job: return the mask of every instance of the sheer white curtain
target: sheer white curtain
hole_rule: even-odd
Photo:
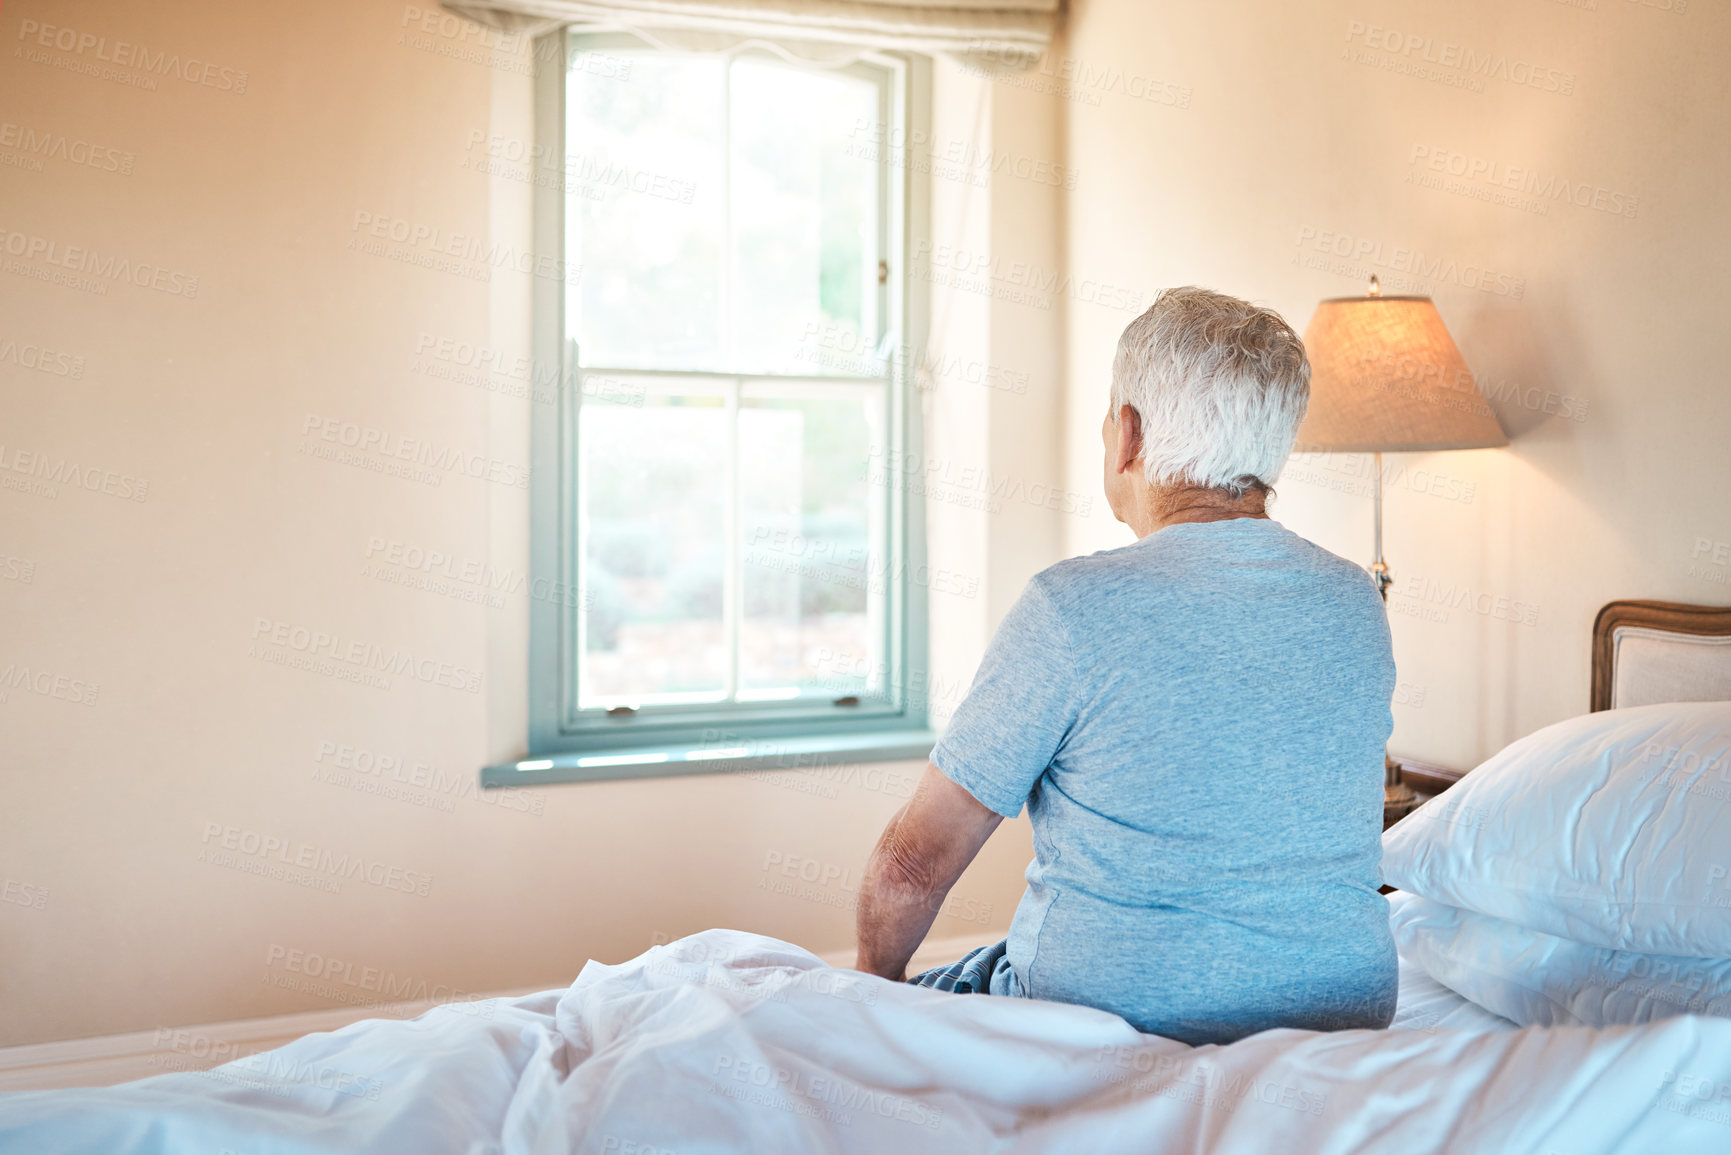
[[[1056,21],[1061,0],[442,0],[446,9],[495,28],[536,33],[565,23],[630,30],[667,47],[715,51],[746,42],[766,43],[798,59],[839,64],[873,48],[958,56],[987,69],[1011,71],[1030,66],[1048,46]]]

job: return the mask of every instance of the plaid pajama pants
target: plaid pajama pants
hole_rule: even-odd
[[[927,970],[907,981],[913,985],[962,994],[992,994],[1016,996],[1021,994],[1020,985],[1007,957],[1007,939],[998,943],[973,949],[956,962]]]

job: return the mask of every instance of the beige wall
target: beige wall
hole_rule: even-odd
[[[904,465],[926,500],[930,557],[934,570],[962,577],[943,585],[980,588],[977,597],[932,600],[932,712],[940,722],[952,713],[997,622],[1019,596],[1028,578],[1062,556],[1066,490],[1062,460],[1061,338],[1066,302],[1060,293],[1029,289],[1034,278],[1057,278],[1063,189],[1055,104],[1048,95],[998,83],[941,60],[935,66],[931,139],[913,153],[929,174],[933,212],[931,244],[912,263],[913,275],[931,287],[931,340],[919,374],[927,434],[925,452]]]
[[[1507,0],[1217,4],[1074,0],[1068,47],[1046,67],[1062,86],[1068,160],[1079,176],[1066,213],[1069,271],[1144,288],[1195,282],[1273,305],[1302,330],[1319,298],[1362,293],[1368,273],[1379,270],[1386,290],[1430,292],[1514,440],[1508,449],[1388,458],[1402,472],[1387,491],[1386,551],[1398,583],[1391,604],[1399,673],[1394,750],[1466,768],[1520,735],[1586,709],[1591,619],[1606,600],[1633,597],[1731,603],[1731,468],[1731,398],[1719,337],[1731,299],[1731,224],[1721,195],[1731,177],[1730,8],[1697,0]],[[1275,516],[1343,556],[1369,561],[1372,493],[1360,457],[1294,459]],[[1074,310],[1067,341],[1069,478],[1080,489],[1098,476],[1099,425],[1119,318]],[[1567,181],[1586,207],[1527,193],[1528,203],[1500,204],[1474,159],[1495,164],[1495,179]],[[1099,516],[1069,524],[1070,553],[1127,541],[1126,530]],[[1451,66],[1468,51],[1502,72],[1485,80]],[[1399,249],[1423,252],[1424,274],[1389,272]]]
[[[906,793],[919,766],[566,786],[474,797],[476,768],[523,749],[526,600],[476,604],[462,583],[437,591],[401,585],[373,542],[395,542],[520,575],[526,564],[528,403],[507,393],[441,378],[428,337],[527,352],[528,276],[459,261],[443,270],[401,261],[414,247],[367,251],[357,212],[526,249],[528,186],[473,169],[472,131],[531,137],[525,55],[410,27],[396,1],[226,8],[33,2],[5,6],[0,121],[105,149],[95,167],[0,145],[0,227],[25,254],[7,258],[0,290],[0,612],[0,671],[31,671],[0,698],[0,1045],[316,1009],[362,1000],[568,982],[586,958],[628,958],[656,939],[720,925],[756,930],[826,951],[852,942],[851,892],[875,834]],[[474,692],[399,676],[377,688],[255,657],[277,623],[447,664]],[[350,423],[495,462],[494,481],[447,474],[436,485],[309,455],[308,418]],[[975,599],[934,599],[934,617],[973,620],[942,658],[965,678],[1008,590],[1057,556],[1059,523],[1017,512],[1020,542]],[[985,934],[1008,925],[1029,850],[1025,822],[1002,831],[954,892],[959,915],[940,917],[934,935]],[[243,870],[255,841],[294,856],[346,855],[376,866],[381,886],[350,878],[334,892]],[[991,450],[1059,473],[1056,371],[1045,371],[1043,424],[991,430]],[[159,285],[53,283],[71,245],[165,271]],[[106,64],[118,40],[217,68],[140,87],[136,61]],[[285,966],[291,950],[346,964],[320,988]],[[939,382],[957,420],[981,418],[987,395]],[[72,462],[91,489],[41,483],[27,454],[57,470]],[[373,760],[352,787],[330,780],[347,747]],[[1023,196],[1015,212],[1053,242],[1056,199],[1031,217]],[[28,21],[73,30],[64,48],[38,46]],[[25,366],[46,346],[62,375]],[[367,990],[373,970],[395,975],[395,991]],[[782,867],[821,875],[802,891]]]
[[[107,149],[94,168],[0,144],[0,228],[25,247],[0,278],[0,671],[30,670],[34,686],[0,686],[0,1045],[337,1006],[368,968],[462,992],[568,980],[585,959],[629,957],[654,940],[714,925],[744,926],[826,951],[851,941],[848,885],[917,766],[848,776],[707,777],[472,795],[475,767],[521,749],[527,602],[485,605],[368,576],[375,537],[523,572],[527,497],[515,486],[448,475],[436,486],[306,455],[309,414],[480,455],[508,475],[527,461],[527,406],[520,398],[436,377],[425,336],[527,351],[527,276],[427,269],[350,247],[357,212],[526,247],[526,186],[467,167],[471,131],[530,135],[522,55],[406,28],[395,0],[227,13],[219,26],[198,6],[36,2],[5,6],[0,122]],[[1584,708],[1591,614],[1614,596],[1730,601],[1729,397],[1710,341],[1731,294],[1723,258],[1728,17],[1721,6],[1642,3],[1154,4],[1076,0],[1069,37],[1039,72],[998,82],[939,67],[933,164],[960,139],[963,162],[933,177],[933,359],[942,368],[923,396],[943,496],[932,499],[932,561],[981,579],[975,598],[933,597],[938,712],[1027,576],[1057,556],[1126,541],[1098,501],[1098,423],[1115,335],[1160,285],[1202,283],[1271,303],[1302,327],[1318,298],[1360,291],[1362,275],[1401,249],[1444,262],[1423,278],[1516,441],[1508,450],[1403,458],[1387,504],[1401,690],[1395,748],[1463,767],[1529,730]],[[399,678],[378,689],[253,657],[259,619],[416,654],[480,674],[478,693]],[[1356,458],[1295,461],[1276,515],[1345,556],[1366,556],[1370,502]],[[375,862],[425,896],[349,880],[335,894],[200,859],[211,827]],[[1548,200],[1543,213],[1477,199],[1483,183],[1434,187],[1417,147],[1529,169],[1635,206],[1631,216]],[[1024,823],[1000,834],[956,891],[983,919],[942,918],[937,935],[991,931],[1007,923],[1029,847]],[[1504,60],[1567,95],[1493,78],[1479,91],[1412,74],[1426,38]],[[41,242],[166,269],[161,288],[58,284]],[[116,39],[217,66],[207,86],[102,63]],[[398,760],[402,771],[353,775],[390,796],[329,782],[337,746]],[[1395,29],[1416,46],[1403,74],[1369,60],[1361,25]],[[18,35],[29,20],[110,38],[102,47],[43,48]],[[351,964],[323,988],[295,990],[288,950]],[[842,877],[805,898],[769,889],[796,858]],[[23,453],[78,466],[85,484],[42,488]]]

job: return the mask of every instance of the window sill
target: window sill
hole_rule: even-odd
[[[938,735],[928,729],[890,731],[742,741],[730,747],[717,747],[714,743],[646,749],[642,747],[547,754],[486,766],[481,769],[482,788],[520,787],[557,783],[672,777],[691,774],[710,774],[752,770],[806,770],[850,764],[926,759]]]

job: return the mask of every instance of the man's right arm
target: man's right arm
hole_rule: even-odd
[[[857,916],[858,953],[856,969],[897,981],[904,980],[907,962],[923,940],[949,891],[1003,819],[929,763],[912,799],[889,821],[871,856],[861,885]]]

